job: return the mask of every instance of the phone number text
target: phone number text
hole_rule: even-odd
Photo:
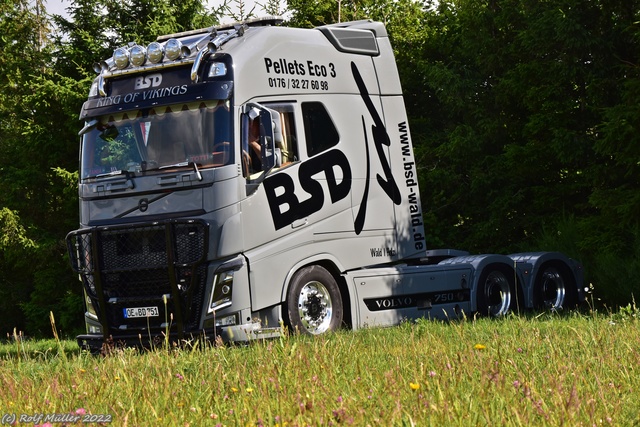
[[[269,77],[268,80],[269,87],[274,88],[293,89],[306,90],[329,91],[329,84],[327,81],[321,80],[301,79],[295,78],[273,77]]]

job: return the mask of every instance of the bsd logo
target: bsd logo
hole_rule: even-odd
[[[162,82],[162,74],[151,74],[147,76],[143,76],[136,78],[135,83],[134,89],[136,90],[147,89],[153,87],[158,87]]]
[[[347,197],[350,191],[352,174],[347,157],[341,150],[333,149],[312,158],[300,164],[298,175],[301,188],[311,196],[301,201],[296,194],[294,179],[286,173],[275,174],[265,179],[264,185],[276,231],[291,224],[296,220],[306,217],[318,211],[323,207],[325,196],[323,187],[319,181],[314,178],[318,173],[324,175],[332,204]]]

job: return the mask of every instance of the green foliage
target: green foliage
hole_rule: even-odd
[[[619,252],[610,251],[603,248],[597,248],[593,251],[590,268],[596,293],[604,303],[612,307],[621,307],[628,303],[632,298],[640,296],[640,280],[638,273],[640,266],[640,229],[628,230],[629,237],[633,244],[629,249]]]
[[[8,208],[0,208],[0,248],[4,251],[12,247],[16,247],[24,249],[32,249],[36,247],[36,243],[26,236],[26,232],[24,228],[21,224],[17,212],[9,210]]]
[[[630,276],[635,267],[638,220],[640,216],[638,117],[639,70],[638,2],[567,0],[561,2],[452,0],[439,2],[436,11],[426,13],[425,27],[431,32],[422,47],[422,76],[425,89],[408,98],[409,114],[420,113],[412,119],[416,149],[422,164],[422,190],[426,225],[431,227],[432,241],[477,252],[510,252],[524,249],[571,250],[571,255],[583,260],[596,289],[612,289],[602,295],[619,304],[640,288]],[[573,241],[549,231],[566,226],[565,217],[570,217]]]

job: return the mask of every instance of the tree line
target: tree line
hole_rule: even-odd
[[[429,248],[450,247],[481,253],[507,253],[528,250],[559,250],[581,261],[596,298],[611,308],[629,303],[640,288],[640,140],[640,0],[371,0],[269,1],[249,9],[243,1],[226,2],[211,8],[202,0],[174,2],[167,0],[70,0],[67,17],[48,15],[44,0],[8,0],[0,3],[0,294],[0,331],[21,330],[32,336],[50,335],[49,312],[53,310],[58,326],[71,336],[83,327],[82,287],[70,269],[65,244],[66,233],[78,227],[78,114],[94,77],[92,63],[111,56],[114,49],[131,41],[148,44],[159,35],[214,25],[224,17],[239,19],[268,14],[284,14],[288,26],[307,27],[359,19],[384,21],[392,40],[401,77],[420,178],[425,226]]]

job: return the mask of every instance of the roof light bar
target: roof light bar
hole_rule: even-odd
[[[221,46],[234,38],[243,36],[245,31],[249,27],[244,23],[239,23],[232,26],[224,27],[224,31],[214,27],[207,29],[164,36],[151,43],[146,47],[133,43],[115,49],[111,58],[93,64],[94,71],[99,75],[98,92],[101,96],[105,96],[106,80],[115,75],[126,73],[133,73],[168,66],[188,63],[192,64],[191,77],[192,81],[197,82],[201,66],[206,56],[219,50]],[[227,70],[219,64],[209,70],[210,75],[225,75]],[[202,34],[202,36],[194,40],[194,36]],[[186,40],[190,40],[188,45],[182,43]]]

